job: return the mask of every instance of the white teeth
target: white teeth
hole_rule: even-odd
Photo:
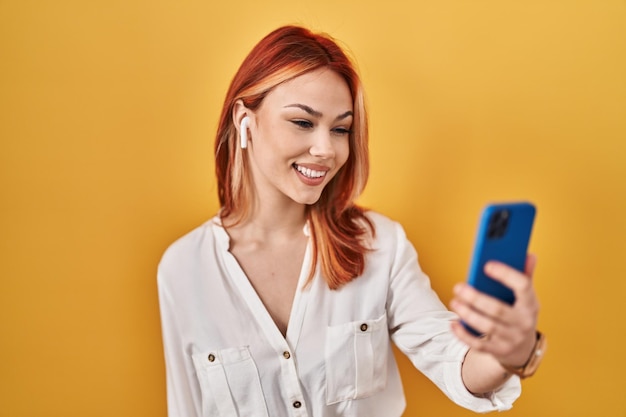
[[[312,178],[318,178],[323,176],[327,173],[324,171],[320,171],[314,170],[296,165],[295,164],[296,169],[301,173],[307,177]]]

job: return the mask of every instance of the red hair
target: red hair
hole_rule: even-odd
[[[246,107],[253,111],[259,107],[267,94],[278,85],[303,74],[321,68],[327,68],[337,72],[346,82],[352,95],[354,119],[349,140],[349,156],[345,164],[324,189],[319,200],[306,208],[313,245],[313,255],[310,281],[315,271],[315,266],[319,261],[322,273],[330,289],[336,289],[362,274],[365,266],[365,255],[368,250],[367,237],[374,235],[374,227],[365,215],[363,209],[354,203],[365,187],[369,172],[368,127],[362,84],[353,64],[344,52],[329,35],[311,33],[308,29],[295,26],[286,26],[277,29],[269,34],[256,45],[244,60],[231,83],[224,102],[217,133],[215,147],[216,168],[219,200],[222,208],[220,214],[222,218],[228,217],[237,224],[249,216],[254,191],[247,164],[247,160],[238,144],[238,137],[232,115],[236,101],[241,100]]]

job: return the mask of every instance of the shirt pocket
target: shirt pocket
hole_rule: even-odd
[[[267,407],[265,402],[258,372],[256,365],[247,346],[214,350],[209,350],[191,355],[202,392],[202,401],[203,417],[254,417],[261,416],[268,417]]]
[[[389,340],[386,314],[377,319],[358,321],[328,327],[325,348],[326,378],[326,400],[329,405],[337,402],[362,398],[370,396],[385,388],[387,380],[387,375]]]

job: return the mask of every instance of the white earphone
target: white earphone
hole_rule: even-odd
[[[243,149],[247,148],[248,136],[248,130],[250,119],[247,115],[242,120],[240,126],[240,145],[242,149]]]

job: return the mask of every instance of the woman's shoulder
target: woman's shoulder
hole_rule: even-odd
[[[373,211],[367,211],[365,214],[367,218],[375,228],[373,237],[370,244],[371,251],[368,254],[368,263],[371,268],[388,268],[387,271],[394,271],[397,266],[415,258],[416,254],[414,247],[408,238],[404,228],[400,222],[386,215]]]
[[[167,247],[162,256],[159,266],[161,268],[170,264],[179,264],[183,259],[195,256],[199,250],[208,243],[214,241],[210,237],[214,234],[213,225],[215,224],[219,225],[219,217],[213,217],[202,224],[189,231],[177,239]]]
[[[402,227],[399,222],[379,212],[371,210],[367,210],[364,214],[374,227],[376,236],[377,235],[382,232],[384,235],[398,230],[402,230]]]
[[[406,234],[404,229],[400,222],[386,215],[376,211],[368,210],[364,214],[372,226],[373,234],[371,237],[371,247],[378,250],[389,250],[393,252],[399,248],[397,247],[404,245],[408,242]]]

